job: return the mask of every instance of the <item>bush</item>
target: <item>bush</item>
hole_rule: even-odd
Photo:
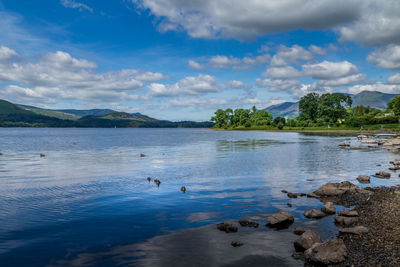
[[[280,130],[282,130],[284,126],[284,124],[280,122],[279,124],[278,122],[277,128]]]

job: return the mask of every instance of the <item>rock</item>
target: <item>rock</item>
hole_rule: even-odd
[[[389,163],[395,166],[400,166],[400,161],[392,161]]]
[[[338,215],[340,216],[351,217],[358,217],[359,215],[357,211],[355,210],[342,210],[344,211],[339,211]]]
[[[400,166],[396,166],[392,167],[389,167],[389,170],[395,171],[400,170]]]
[[[149,177],[147,177],[147,181],[150,182],[151,180],[151,178]]]
[[[313,210],[309,210],[305,211],[303,215],[307,218],[316,219],[322,218],[326,216],[328,214],[326,214],[320,210],[316,209],[311,209]]]
[[[154,179],[154,182],[158,185],[156,186],[160,186],[161,182],[160,180],[156,179]]]
[[[359,150],[362,148],[358,147],[352,146],[351,145],[350,150]]]
[[[374,176],[374,177],[379,178],[389,179],[391,176],[391,174],[387,172],[381,171],[379,172],[377,172]]]
[[[40,157],[45,157],[45,155],[44,154],[40,154]]]
[[[287,196],[290,198],[297,198],[298,196],[298,194],[292,193],[287,193]]]
[[[294,217],[289,213],[284,211],[280,211],[277,213],[273,214],[267,218],[267,221],[270,223],[266,225],[268,226],[271,227],[278,227],[284,225],[289,225],[294,222]]]
[[[308,193],[307,196],[309,198],[318,198],[319,196],[317,194],[313,193]]]
[[[329,182],[322,186],[317,190],[313,192],[315,195],[320,196],[336,196],[341,195],[348,192],[358,192],[371,194],[369,193],[372,193],[355,185],[348,181],[344,181],[339,183],[335,183]]]
[[[290,207],[294,206],[290,203],[287,203],[288,208],[289,207]]]
[[[145,157],[146,155],[142,153],[141,152],[140,157]]]
[[[288,191],[286,190],[281,190],[282,193],[286,193],[287,195]]]
[[[359,135],[358,134],[357,139],[360,140],[367,138],[367,136],[365,135]]]
[[[383,146],[396,146],[400,145],[400,138],[394,138],[386,140],[383,144]]]
[[[359,175],[357,178],[357,180],[361,183],[370,183],[370,176],[364,175]]]
[[[184,193],[186,192],[186,187],[184,186],[182,186],[180,190]]]
[[[0,151],[0,156],[3,155],[2,151],[1,153]]]
[[[369,139],[365,140],[361,143],[366,144],[375,144],[378,142],[376,140],[372,139]]]
[[[326,202],[324,206],[321,209],[321,211],[327,214],[335,214],[336,212],[336,208],[333,204],[332,202]]]
[[[322,240],[314,230],[307,230],[309,231],[305,231],[294,243],[295,250],[299,252],[304,251],[310,248],[316,243],[322,243]]]
[[[251,221],[247,220],[239,220],[239,224],[243,227],[251,227],[258,228],[259,224],[256,222]]]
[[[335,223],[345,226],[349,226],[354,224],[358,222],[358,218],[356,217],[337,216],[335,218]]]
[[[305,229],[301,227],[297,227],[292,231],[297,235],[302,235],[305,231]]]
[[[349,147],[350,145],[351,144],[344,143],[340,143],[338,146],[342,148]]]
[[[339,228],[339,233],[342,234],[351,234],[360,235],[366,233],[368,233],[369,229],[367,227],[361,226],[354,226],[356,227],[344,228]]]
[[[346,260],[347,254],[347,249],[342,239],[334,239],[336,240],[331,240],[324,243],[318,243],[314,244],[311,248],[307,249],[304,255],[307,261],[315,264],[322,265],[327,265],[340,263]]]
[[[239,247],[243,245],[244,244],[238,241],[232,241],[231,244],[233,247]]]
[[[299,193],[297,194],[301,197],[307,196],[307,194],[305,193]]]
[[[236,225],[224,223],[221,223],[217,224],[217,229],[221,231],[223,231],[227,233],[231,233],[236,232],[238,231],[238,227]]]

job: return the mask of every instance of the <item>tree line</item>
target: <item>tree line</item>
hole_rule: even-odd
[[[265,110],[257,110],[255,106],[250,109],[218,109],[215,114],[211,119],[215,124],[215,128],[232,128],[243,127],[266,126],[276,127],[282,130],[284,126],[293,127],[304,127],[339,126],[343,125],[353,127],[359,127],[366,125],[398,123],[400,114],[400,95],[389,101],[387,109],[378,109],[367,106],[359,105],[352,108],[352,98],[348,95],[340,93],[329,93],[325,94],[309,93],[300,99],[299,104],[299,116],[287,119],[282,117],[274,117]]]

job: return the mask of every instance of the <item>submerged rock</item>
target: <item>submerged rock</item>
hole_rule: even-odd
[[[336,212],[336,208],[333,204],[332,202],[326,202],[324,206],[321,209],[321,211],[327,214],[335,214]]]
[[[306,196],[309,198],[318,198],[319,196],[317,194],[313,193],[308,193]]]
[[[286,190],[281,190],[282,193],[286,193],[287,195],[288,191]]]
[[[184,186],[182,186],[180,190],[184,193],[186,192],[186,187]]]
[[[293,230],[294,234],[298,235],[302,235],[305,231],[305,229],[301,227],[297,227]]]
[[[348,181],[344,181],[339,183],[335,183],[329,182],[322,186],[317,190],[313,192],[315,195],[320,196],[338,196],[348,192],[361,192],[370,193],[370,192],[357,186],[352,183]]]
[[[259,223],[247,220],[239,220],[239,224],[243,227],[252,227],[257,228],[259,225]]]
[[[344,143],[340,143],[338,146],[342,148],[349,147],[350,145],[351,144]]]
[[[142,153],[141,152],[140,157],[145,157],[146,155]]]
[[[294,193],[287,193],[287,196],[290,198],[297,198],[298,196],[298,194]]]
[[[217,229],[221,231],[223,231],[227,233],[231,233],[236,232],[238,231],[238,227],[236,225],[225,223],[221,223],[217,224]]]
[[[354,226],[356,227],[344,228],[339,228],[339,233],[342,234],[351,234],[360,235],[366,233],[368,233],[369,229],[367,227],[361,226]]]
[[[290,203],[287,203],[288,208],[289,207],[290,207],[294,206]]]
[[[307,230],[309,231],[305,231],[294,243],[294,246],[296,251],[301,252],[306,250],[310,248],[316,243],[322,243],[322,240],[314,230]]]
[[[342,210],[344,211],[339,211],[338,215],[340,216],[351,217],[358,217],[359,215],[357,211],[355,210]]]
[[[154,179],[154,184],[155,182],[157,186],[160,186],[161,182],[160,180],[156,179]]]
[[[150,182],[151,181],[151,177],[147,177],[147,181]]]
[[[335,218],[335,223],[345,226],[349,226],[354,224],[358,222],[358,218],[356,217],[337,216]]]
[[[377,141],[373,139],[368,139],[366,140],[365,140],[361,143],[368,144],[377,144]]]
[[[45,154],[40,154],[40,157],[45,157]]]
[[[238,241],[232,241],[231,244],[233,247],[239,247],[243,245],[244,244]]]
[[[391,174],[387,172],[381,171],[379,172],[377,172],[374,177],[378,178],[389,179],[391,176]]]
[[[370,176],[364,175],[359,175],[357,178],[357,180],[361,183],[370,183]]]
[[[311,209],[313,210],[309,210],[305,211],[303,215],[307,218],[316,219],[322,218],[326,216],[327,216],[327,214],[318,209]]]
[[[266,219],[266,220],[270,223],[266,225],[269,227],[277,227],[279,228],[280,226],[289,225],[293,223],[294,221],[294,216],[289,213],[284,211],[280,211],[277,213],[273,214]]]
[[[315,243],[312,247],[305,251],[305,257],[307,261],[315,264],[324,265],[336,264],[345,261],[347,254],[347,249],[342,239],[334,239],[336,240],[331,240],[324,243]]]

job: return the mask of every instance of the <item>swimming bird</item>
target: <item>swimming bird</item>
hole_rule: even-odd
[[[157,185],[159,187],[161,183],[160,180],[156,179],[154,181]]]
[[[147,181],[150,182],[151,180],[151,178],[149,177],[147,177]]]
[[[182,186],[180,190],[184,193],[186,192],[186,187],[184,186]]]

